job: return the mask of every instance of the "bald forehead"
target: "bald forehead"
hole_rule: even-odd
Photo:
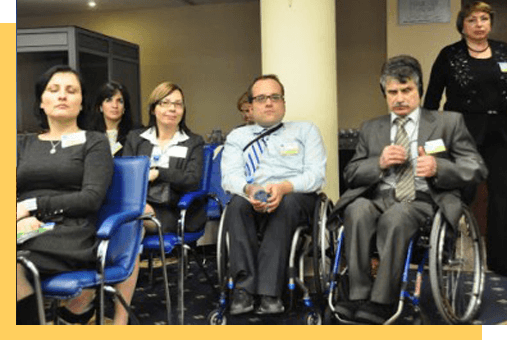
[[[253,96],[255,96],[259,94],[271,94],[276,93],[281,94],[282,90],[280,84],[276,81],[272,79],[263,79],[256,81],[252,88],[252,92]]]

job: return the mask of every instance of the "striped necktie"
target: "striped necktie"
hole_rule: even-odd
[[[415,199],[415,179],[411,157],[410,146],[408,135],[404,127],[410,118],[407,117],[397,117],[394,122],[397,126],[397,132],[395,138],[395,144],[403,146],[405,148],[407,155],[407,162],[398,166],[396,170],[397,178],[395,192],[397,200],[402,201],[409,201]]]
[[[258,168],[260,163],[261,157],[266,149],[267,145],[266,141],[268,136],[264,136],[256,141],[250,145],[246,151],[247,160],[245,164],[245,170],[246,178],[248,183],[254,183],[253,178],[254,174]],[[269,129],[264,129],[259,132],[253,134],[258,135],[263,133]]]

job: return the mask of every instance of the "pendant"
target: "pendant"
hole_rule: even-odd
[[[55,154],[56,152],[56,148],[54,147],[50,150],[50,154]]]

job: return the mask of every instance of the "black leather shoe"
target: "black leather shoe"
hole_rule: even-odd
[[[261,301],[260,305],[256,311],[256,314],[276,314],[284,312],[284,307],[282,302],[280,298],[278,297],[273,297],[264,295],[262,296],[261,297]]]
[[[354,316],[355,321],[359,323],[380,325],[385,323],[394,313],[395,305],[391,304],[381,304],[369,301],[358,309]]]
[[[230,308],[230,315],[236,315],[250,312],[254,309],[254,305],[253,296],[245,290],[241,288],[237,288],[234,290],[232,302]]]
[[[335,311],[341,319],[352,321],[356,312],[361,306],[367,302],[367,300],[352,300],[350,301],[341,301],[337,303],[334,307]]]

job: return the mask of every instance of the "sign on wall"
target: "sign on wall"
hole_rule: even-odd
[[[399,18],[398,22],[400,25],[409,24],[441,23],[446,23],[450,22],[451,15],[450,8],[450,0],[398,0],[398,10]]]

